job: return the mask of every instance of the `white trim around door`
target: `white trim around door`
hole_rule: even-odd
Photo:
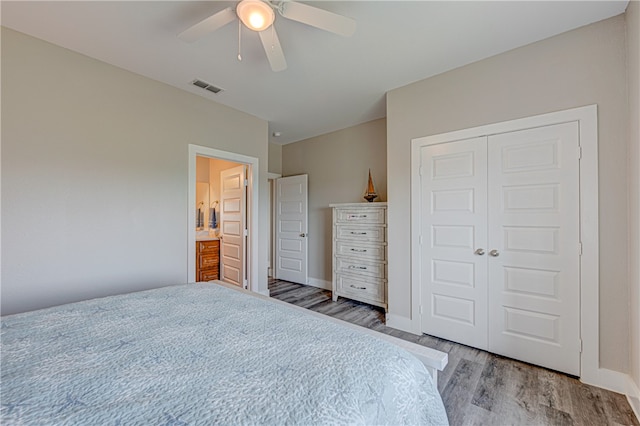
[[[420,149],[424,146],[437,144],[562,123],[577,122],[579,129],[581,152],[579,186],[580,184],[580,237],[582,245],[582,255],[580,264],[581,288],[580,303],[580,330],[582,343],[580,380],[586,383],[624,393],[626,389],[626,375],[599,367],[599,269],[598,204],[598,140],[597,105],[590,105],[573,109],[545,114],[441,134],[413,139],[411,143],[411,200],[420,200]],[[418,215],[420,206],[418,202],[411,202],[411,271],[412,313],[410,330],[417,334],[421,333],[421,324],[420,304],[421,299],[420,276],[420,219]]]
[[[282,177],[276,180],[276,205],[274,238],[276,242],[275,261],[275,275],[280,279],[305,285],[309,284],[308,269],[308,174],[301,174],[292,176]]]
[[[195,221],[196,197],[195,191],[196,183],[196,156],[200,156],[219,159],[249,165],[247,174],[248,186],[248,199],[247,206],[248,218],[247,261],[249,265],[247,271],[248,289],[256,292],[259,288],[258,280],[259,276],[258,272],[259,260],[258,240],[259,198],[259,159],[255,157],[189,144],[188,149],[188,188],[187,231],[188,241],[187,272],[188,282],[195,282],[195,267],[196,255],[195,251],[196,231]]]
[[[280,178],[282,174],[269,172],[267,174],[270,187],[270,207],[269,224],[270,228],[269,233],[269,247],[268,270],[268,276],[273,279],[277,279],[275,271],[276,245],[275,234],[276,224],[275,226],[276,210],[276,179]]]

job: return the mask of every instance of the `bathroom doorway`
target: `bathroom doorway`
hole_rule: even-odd
[[[241,155],[193,145],[189,145],[189,183],[188,282],[195,282],[216,279],[248,289],[254,289],[253,281],[257,278],[257,205],[258,183],[256,178],[257,159]],[[210,250],[201,254],[199,248]],[[201,268],[208,268],[203,273]]]

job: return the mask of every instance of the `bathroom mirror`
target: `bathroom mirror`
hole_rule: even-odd
[[[196,182],[196,230],[202,230],[207,228],[208,221],[209,205],[209,184],[205,182]]]

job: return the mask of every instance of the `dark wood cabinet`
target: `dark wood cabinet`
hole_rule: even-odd
[[[211,240],[207,241],[196,241],[196,281],[201,282],[210,281],[219,279],[219,258],[220,260],[219,251],[219,240]]]

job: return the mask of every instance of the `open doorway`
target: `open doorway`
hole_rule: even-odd
[[[220,159],[201,156],[196,157],[196,281],[208,281],[217,279],[243,288],[247,287],[247,230],[247,165]]]
[[[257,172],[258,159],[238,154],[193,145],[189,145],[188,246],[188,282],[217,279],[252,290],[257,288],[258,239],[257,212],[258,187]],[[209,267],[215,262],[215,248],[219,246],[218,257],[219,272],[215,276],[215,272],[202,274],[198,267],[202,264]],[[199,246],[212,249],[201,256]]]
[[[270,218],[269,251],[268,260],[269,264],[268,273],[269,278],[283,280],[307,285],[310,284],[308,274],[308,175],[305,174],[285,177],[270,173],[268,176],[270,188]]]
[[[280,178],[281,174],[272,173],[268,173],[269,193],[269,222],[268,251],[267,259],[268,263],[268,278],[273,279],[277,278],[275,274],[275,267],[276,261],[275,257],[276,249],[275,231],[276,227],[275,221],[276,215],[276,179]]]

